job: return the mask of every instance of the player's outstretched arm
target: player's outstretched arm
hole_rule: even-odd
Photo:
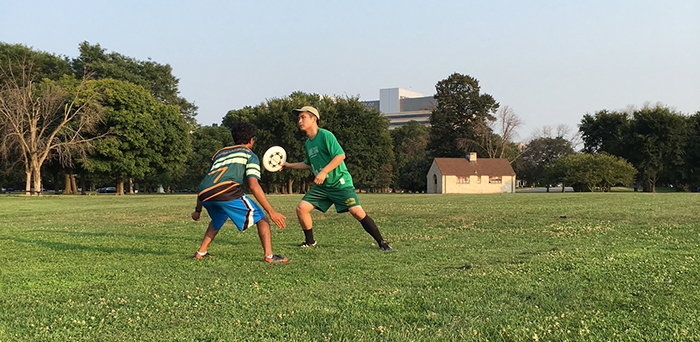
[[[311,169],[311,165],[307,164],[303,162],[300,162],[296,163],[285,163],[283,164],[283,168],[288,169],[296,169],[300,170],[307,169]]]
[[[271,219],[280,229],[284,229],[286,226],[286,222],[285,224],[286,217],[281,214],[276,212],[272,207],[266,197],[264,192],[260,186],[257,178],[253,177],[248,177],[248,183],[250,188],[254,196],[258,202],[269,215]]]

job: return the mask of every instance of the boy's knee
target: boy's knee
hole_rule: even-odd
[[[269,220],[266,218],[268,217],[265,217],[261,219],[256,223],[256,226],[259,228],[257,229],[269,227]]]
[[[362,207],[358,205],[359,206],[352,207],[348,210],[353,217],[359,221],[365,218],[366,216],[366,214]]]
[[[300,202],[296,208],[297,217],[298,216],[308,214],[312,209],[313,211],[313,206],[309,204],[304,202]]]

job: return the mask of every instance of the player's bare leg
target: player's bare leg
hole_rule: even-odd
[[[269,256],[272,255],[271,238],[270,226],[266,219],[261,219],[263,220],[258,221],[257,226],[258,234],[264,250],[265,256]]]
[[[305,235],[305,242],[298,246],[301,247],[316,247],[316,243],[313,237],[312,226],[312,220],[310,212],[315,208],[311,203],[301,200],[296,209],[297,216],[300,224]]]
[[[271,242],[271,235],[269,222],[267,221],[267,217],[257,222],[257,226],[258,234],[264,250],[265,256],[264,261],[271,263],[285,263],[291,261],[291,259],[286,258],[279,256],[273,255],[272,251]]]
[[[218,233],[218,230],[214,230],[212,224],[211,221],[206,231],[201,245],[198,251],[198,253],[201,257],[208,256],[207,251],[208,247]],[[195,257],[197,257],[196,254]]]
[[[315,208],[311,203],[301,200],[296,209],[297,216],[299,220],[301,226],[303,230],[308,230],[312,229],[312,220],[310,212]]]

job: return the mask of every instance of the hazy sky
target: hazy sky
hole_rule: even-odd
[[[509,105],[526,123],[520,130],[520,139],[526,140],[534,129],[566,123],[574,130],[584,114],[660,102],[688,115],[700,111],[700,0],[489,1],[178,1],[72,1],[0,0],[0,42],[24,44],[35,49],[76,58],[82,40],[133,58],[169,64],[180,81],[181,96],[199,106],[198,122],[204,124],[219,123],[228,110],[257,105],[267,99],[284,97],[295,91],[333,95],[360,96],[360,100],[378,100],[380,88],[400,87],[433,96],[436,83],[456,72],[478,78],[482,92],[491,94],[501,105]]]

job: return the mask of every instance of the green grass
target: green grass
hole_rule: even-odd
[[[216,257],[209,260],[192,260],[208,221],[193,222],[188,217],[194,206],[194,196],[169,195],[24,197],[0,195],[0,341],[277,341],[282,340],[305,341],[471,341],[700,341],[700,223],[698,217],[699,194],[650,194],[628,193],[560,193],[477,195],[359,195],[365,209],[371,215],[396,251],[382,253],[350,214],[314,213],[314,229],[319,249],[295,248],[304,239],[293,212],[300,196],[270,196],[271,203],[289,218],[287,230],[272,229],[274,253],[295,259],[290,264],[272,265],[262,262],[263,253],[255,230],[241,233],[228,223],[208,250]]]

